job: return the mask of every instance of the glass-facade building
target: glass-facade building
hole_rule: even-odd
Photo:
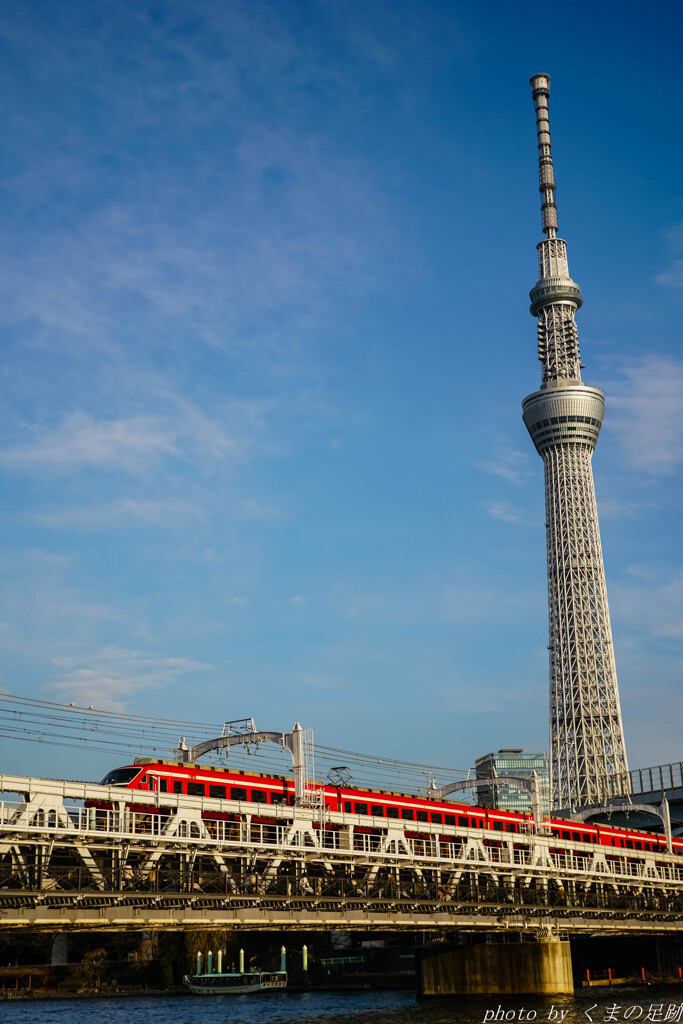
[[[532,771],[536,771],[541,798],[542,815],[548,816],[550,812],[548,758],[546,752],[526,752],[520,748],[504,748],[496,752],[490,752],[475,760],[476,779],[484,779],[493,776],[505,776],[523,779],[530,777]],[[526,813],[532,813],[530,794],[524,788],[511,785],[502,784],[497,786],[483,787],[478,790],[478,804],[483,807],[504,809]]]

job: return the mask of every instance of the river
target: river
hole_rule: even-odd
[[[615,1024],[657,1024],[683,1024],[683,989],[673,986],[664,988],[624,988],[580,990],[572,997],[562,996],[540,999],[536,997],[457,997],[420,1001],[410,992],[356,992],[267,993],[243,996],[215,996],[89,998],[0,1002],[1,1024],[312,1024],[324,1021],[328,1024],[502,1024]]]

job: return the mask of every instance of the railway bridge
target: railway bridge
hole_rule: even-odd
[[[420,823],[420,834],[407,832],[407,822],[331,811],[315,801],[268,807],[268,822],[258,818],[259,807],[251,802],[142,791],[78,782],[0,775],[0,928],[56,932],[228,928],[298,930],[354,929],[392,931],[513,931],[535,937],[605,933],[674,933],[683,928],[683,859],[677,849],[614,849],[584,842],[570,827],[559,839],[542,820],[526,822],[523,831],[509,834],[477,828]]]
[[[627,827],[640,828],[646,830],[660,827],[656,822],[653,827],[653,817],[645,812],[647,806],[659,808],[666,799],[669,811],[671,828],[674,834],[683,834],[683,762],[676,762],[640,769],[634,769],[624,775],[621,784],[621,791],[629,794],[628,798],[605,799],[602,809],[610,814],[612,822]],[[639,806],[640,810],[630,810],[629,803]]]

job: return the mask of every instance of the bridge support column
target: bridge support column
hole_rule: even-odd
[[[515,943],[481,944],[465,947],[427,947],[421,952],[417,967],[418,992],[420,996],[465,995],[516,995],[573,994],[573,984],[570,946],[568,942],[544,941]]]
[[[63,932],[53,933],[51,951],[51,965],[62,965],[69,963],[69,937],[68,933]]]

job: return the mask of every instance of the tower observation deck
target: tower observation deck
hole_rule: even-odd
[[[536,74],[530,79],[536,114],[544,240],[538,244],[539,280],[530,292],[530,312],[538,321],[538,357],[542,364],[541,388],[523,400],[523,419],[544,465],[548,581],[550,706],[550,767],[552,804],[556,809],[593,804],[624,793],[628,774],[591,461],[605,413],[604,393],[583,383],[575,314],[582,304],[580,289],[569,275],[566,242],[557,236],[558,223],[548,115],[550,75]]]

